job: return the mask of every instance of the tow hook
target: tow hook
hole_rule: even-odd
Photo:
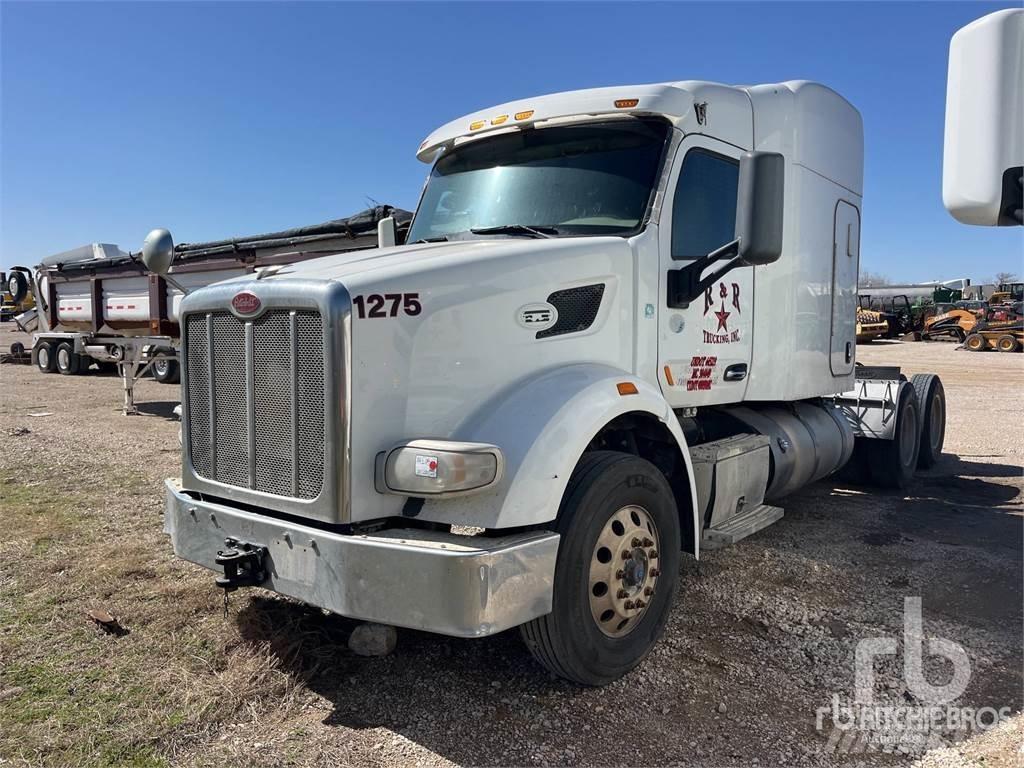
[[[218,551],[215,563],[224,568],[224,576],[216,578],[216,585],[224,589],[226,598],[228,593],[241,587],[258,586],[266,580],[264,561],[268,551],[266,547],[242,541],[230,537],[225,539],[225,549]]]

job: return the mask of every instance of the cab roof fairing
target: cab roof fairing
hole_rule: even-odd
[[[691,114],[694,98],[694,93],[672,84],[651,84],[636,86],[619,86],[572,91],[508,102],[463,116],[440,127],[430,134],[417,151],[417,160],[431,164],[442,149],[451,148],[459,138],[471,138],[504,131],[517,127],[530,126],[560,119],[631,115],[660,115],[677,124]],[[637,100],[636,107],[616,108],[616,100]],[[515,120],[515,114],[531,113],[527,119]],[[480,122],[484,123],[475,130],[470,130],[470,126]]]

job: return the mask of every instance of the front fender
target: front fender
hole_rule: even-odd
[[[650,413],[662,422],[674,438],[688,475],[692,511],[697,509],[692,467],[685,439],[675,415],[658,389],[642,379],[608,366],[593,364],[578,364],[551,370],[519,383],[502,392],[466,420],[457,431],[457,439],[499,445],[506,459],[504,480],[490,493],[456,499],[426,501],[418,517],[431,521],[489,528],[505,528],[545,523],[554,519],[573,469],[589,443],[604,426],[617,417],[632,412]],[[625,382],[634,384],[638,394],[620,395],[616,385]],[[694,542],[699,542],[699,520],[693,514]]]

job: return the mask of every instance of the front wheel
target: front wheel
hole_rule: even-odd
[[[673,493],[664,475],[653,464],[632,454],[600,451],[585,454],[571,476],[554,528],[561,534],[555,574],[552,612],[522,626],[523,638],[534,657],[554,674],[584,685],[605,685],[621,677],[642,661],[663,632],[676,594],[681,545],[679,517]]]
[[[975,333],[967,336],[963,342],[964,347],[970,351],[977,352],[985,351],[987,348],[987,340],[980,334]]]

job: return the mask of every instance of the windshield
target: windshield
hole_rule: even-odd
[[[474,230],[508,228],[504,234],[522,234],[524,227],[539,228],[556,235],[623,234],[637,230],[643,218],[656,180],[669,125],[657,119],[633,119],[520,131],[484,139],[458,147],[435,163],[406,241],[441,239]]]

